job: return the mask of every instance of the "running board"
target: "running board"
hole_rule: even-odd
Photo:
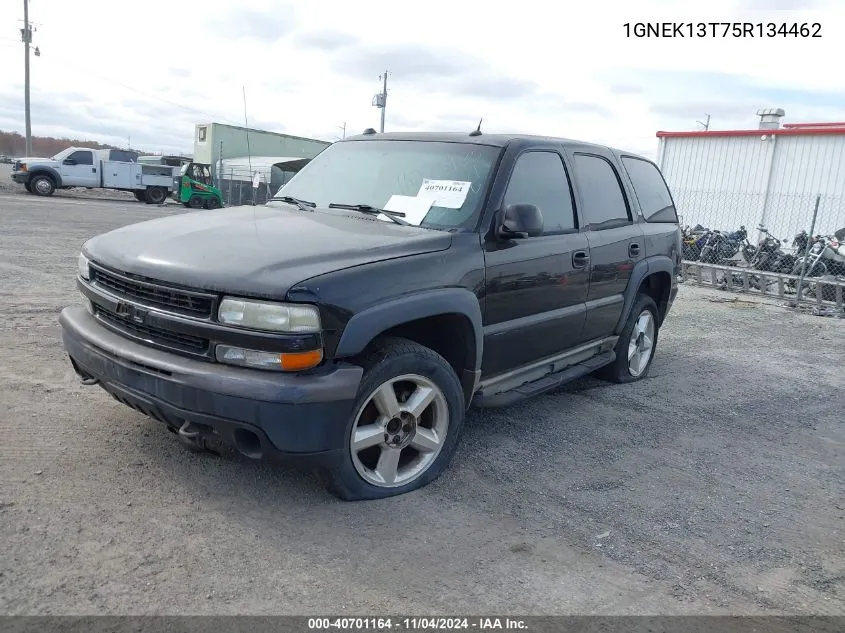
[[[611,350],[592,357],[582,362],[568,367],[558,372],[547,375],[539,379],[526,383],[507,391],[486,395],[482,392],[476,392],[472,405],[484,408],[505,407],[555,389],[565,384],[583,377],[615,361],[617,355]]]

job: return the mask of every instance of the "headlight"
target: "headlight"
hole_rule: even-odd
[[[78,273],[83,279],[88,280],[90,277],[89,260],[81,253],[78,258]]]
[[[221,302],[218,312],[218,319],[222,323],[251,329],[293,333],[315,333],[321,330],[319,311],[315,306],[301,304],[286,304],[233,298],[227,297]]]

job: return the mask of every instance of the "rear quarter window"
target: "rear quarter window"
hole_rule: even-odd
[[[626,156],[621,158],[623,165],[630,178],[644,218],[648,222],[656,222],[677,223],[678,219],[676,209],[669,190],[662,175],[656,165],[643,159]]]

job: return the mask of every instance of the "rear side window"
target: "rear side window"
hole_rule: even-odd
[[[574,168],[582,199],[582,215],[586,224],[593,230],[616,227],[631,222],[632,218],[615,169],[607,160],[598,156],[583,154],[574,154]]]
[[[66,158],[75,160],[77,165],[93,165],[93,157],[91,151],[76,151],[71,154]]]
[[[137,155],[136,153],[123,150],[110,150],[110,160],[114,161],[123,162],[137,162]]]
[[[543,217],[544,235],[557,234],[576,229],[570,184],[560,155],[554,152],[544,151],[529,151],[519,156],[513,169],[505,196],[504,204],[532,204],[538,207]]]
[[[633,188],[646,222],[667,222],[674,223],[678,222],[676,210],[669,191],[659,170],[655,165],[645,160],[632,157],[623,157],[622,162],[632,182]]]

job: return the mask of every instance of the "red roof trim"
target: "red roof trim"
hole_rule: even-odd
[[[828,127],[820,126],[796,128],[792,127],[775,129],[733,130],[684,131],[676,132],[658,131],[655,135],[659,138],[707,137],[735,137],[768,135],[783,136],[816,135],[845,135],[845,123],[838,127]]]
[[[786,123],[782,126],[785,128],[809,128],[832,127],[845,127],[845,122],[823,122],[819,123]]]

